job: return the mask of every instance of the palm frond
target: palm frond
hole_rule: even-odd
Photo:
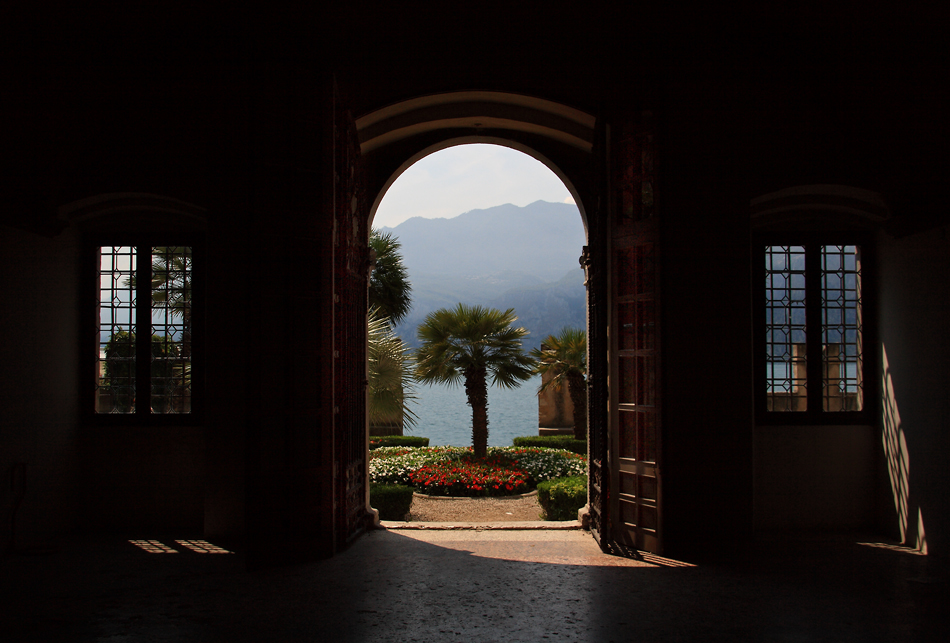
[[[391,233],[383,233],[373,228],[370,233],[369,246],[376,254],[375,266],[369,278],[369,305],[380,308],[384,316],[388,316],[394,325],[402,320],[411,308],[411,284],[399,250],[401,245]]]
[[[417,398],[415,391],[415,380],[413,374],[414,359],[409,348],[392,330],[388,318],[381,316],[380,311],[374,307],[369,312],[367,325],[368,341],[368,418],[371,424],[379,425],[403,423],[411,427],[415,425],[418,417],[412,409],[410,403],[414,403]]]
[[[522,341],[529,334],[524,328],[511,326],[518,319],[513,309],[502,311],[477,305],[469,306],[459,303],[454,309],[444,308],[429,314],[416,331],[421,344],[416,354],[417,376],[423,382],[457,385],[463,379],[466,368],[470,366],[480,366],[487,369],[493,384],[508,388],[513,387],[530,378],[534,361],[522,351]]]
[[[571,373],[576,373],[582,376],[586,376],[586,332],[580,329],[565,326],[557,335],[551,335],[543,341],[541,347],[532,350],[531,355],[536,361],[534,372],[541,375],[550,375],[539,388],[539,395],[548,389],[561,390]]]

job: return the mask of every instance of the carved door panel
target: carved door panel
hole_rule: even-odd
[[[366,327],[368,259],[366,221],[367,210],[355,121],[335,93],[333,122],[334,170],[334,236],[333,240],[334,268],[334,333],[333,337],[334,379],[333,403],[335,536],[337,549],[353,540],[367,526],[366,491],[367,479],[365,398],[366,384]]]
[[[645,115],[616,122],[611,133],[611,204],[609,218],[609,356],[610,488],[615,491],[609,497],[610,537],[615,544],[657,553],[662,551],[661,465],[660,310],[658,279],[660,253],[656,198],[655,133],[649,117]]]
[[[608,199],[606,195],[598,201],[598,211],[588,219],[588,245],[580,259],[585,271],[587,294],[588,364],[588,458],[589,468],[587,517],[592,534],[603,550],[609,550],[611,537],[609,525],[610,513],[610,428],[608,406],[609,307],[607,262],[609,225],[608,214]],[[606,129],[601,123],[597,136],[599,152],[595,154],[595,174],[605,176],[610,165],[606,157]],[[605,180],[602,185],[605,191],[610,183]]]

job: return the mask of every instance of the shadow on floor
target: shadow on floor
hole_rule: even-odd
[[[154,553],[120,538],[74,541],[55,554],[10,556],[0,562],[3,640],[16,641],[530,641],[554,640],[575,641],[943,641],[950,639],[947,615],[947,584],[928,575],[927,559],[905,551],[857,544],[856,540],[760,542],[743,562],[731,565],[697,565],[657,558],[639,561],[602,554],[587,533],[576,531],[375,531],[333,559],[300,566],[246,573],[242,554],[200,553],[165,537],[154,540],[177,553]]]

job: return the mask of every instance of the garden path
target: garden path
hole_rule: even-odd
[[[536,521],[540,520],[541,509],[535,493],[524,497],[520,496],[496,498],[449,498],[427,497],[415,493],[410,510],[410,519],[414,522],[511,522]]]

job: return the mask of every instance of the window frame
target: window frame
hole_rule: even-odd
[[[121,232],[88,235],[83,243],[82,305],[83,323],[81,327],[83,352],[80,399],[82,418],[85,424],[96,426],[187,426],[203,424],[205,400],[204,375],[205,336],[204,332],[205,290],[204,235],[196,232],[166,231],[162,232]],[[149,405],[137,405],[134,413],[97,413],[96,406],[99,366],[99,327],[98,310],[100,275],[100,248],[105,246],[161,247],[166,246],[191,247],[191,288],[192,292],[191,323],[192,342],[191,353],[191,396],[189,413],[151,413]],[[141,290],[136,296],[135,318],[137,324],[143,319],[150,320],[147,337],[151,337],[151,297],[141,297]],[[136,364],[140,363],[139,357],[150,354],[150,343],[136,342]],[[136,374],[136,388],[142,386],[142,373],[146,374],[145,387],[152,388],[148,369],[138,368]],[[139,280],[140,287],[147,292],[151,280]],[[138,312],[144,305],[146,311],[143,315]]]
[[[754,391],[756,423],[762,425],[850,425],[871,423],[875,413],[878,385],[875,368],[878,363],[876,346],[875,257],[872,234],[855,231],[771,232],[754,234],[752,246],[753,275]],[[861,325],[862,347],[861,378],[863,386],[863,408],[859,411],[825,411],[822,407],[822,324],[821,273],[815,274],[809,269],[809,265],[819,265],[821,260],[809,259],[812,254],[828,245],[848,245],[859,246],[861,250]],[[807,407],[805,411],[767,411],[768,381],[765,248],[769,246],[804,246],[806,255],[806,357]]]

